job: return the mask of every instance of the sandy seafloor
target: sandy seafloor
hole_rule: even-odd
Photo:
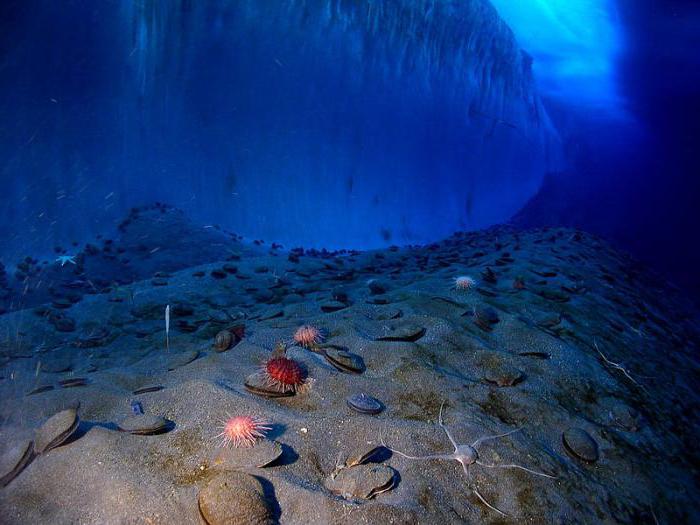
[[[562,523],[699,523],[698,316],[682,292],[597,238],[574,230],[546,229],[520,232],[504,227],[456,235],[435,245],[358,253],[290,255],[288,249],[247,242],[214,228],[192,224],[178,211],[160,205],[134,211],[113,241],[104,239],[78,253],[77,264],[28,264],[18,277],[6,275],[5,313],[0,316],[0,478],[15,468],[18,453],[51,415],[79,404],[80,425],[64,443],[37,456],[0,491],[0,524],[204,523],[197,497],[207,488],[220,516],[209,523]],[[309,350],[290,344],[287,353],[307,370],[307,387],[292,397],[269,399],[247,392],[243,381],[263,364],[278,341],[290,341],[297,327],[315,325],[325,336],[323,347]],[[255,415],[273,423],[268,439],[281,443],[282,456],[264,469],[254,465],[271,445],[263,442],[218,464],[220,421],[228,415]],[[514,468],[469,467],[469,479],[456,460],[411,460],[381,448],[363,464],[339,468],[384,443],[409,455],[451,454],[453,447],[436,420],[444,403],[444,424],[458,444],[469,444],[481,437],[521,430],[477,445],[480,461],[496,465],[517,464],[554,477],[545,477]],[[131,401],[140,401],[146,415],[166,417],[173,425],[158,435],[133,435],[118,428],[132,414]],[[341,348],[361,358],[361,373],[346,373],[331,366],[322,352]],[[386,408],[378,415],[359,414],[348,407],[345,398],[361,391],[380,400]],[[212,348],[217,332],[242,323],[244,338],[225,352]],[[455,291],[453,279],[464,274],[478,281],[470,291]],[[165,349],[165,305],[171,305],[169,349]],[[564,444],[563,434],[581,437],[583,429],[593,441]],[[161,390],[136,394],[134,390],[159,385]],[[487,508],[475,491],[504,514]],[[118,282],[125,274],[136,280],[132,284]],[[224,488],[210,488],[225,478]]]

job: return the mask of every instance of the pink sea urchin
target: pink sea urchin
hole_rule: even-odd
[[[320,330],[310,325],[303,325],[297,329],[294,335],[294,341],[301,346],[308,348],[315,346],[322,342],[323,338]]]
[[[459,276],[454,279],[454,286],[456,290],[461,291],[467,291],[476,286],[476,280],[469,276]]]
[[[222,438],[221,446],[246,447],[252,447],[258,438],[264,437],[265,433],[271,429],[268,422],[260,418],[249,416],[236,416],[227,418],[224,423],[222,432],[217,437]]]

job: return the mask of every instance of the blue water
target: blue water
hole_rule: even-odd
[[[493,0],[493,4],[507,23],[512,27],[521,45],[536,58],[533,67],[541,91],[549,98],[582,106],[622,118],[629,118],[624,92],[618,77],[618,62],[627,50],[628,38],[618,3],[614,0],[527,0],[515,2],[507,0]]]
[[[167,2],[3,1],[2,12],[0,107],[0,175],[4,190],[0,219],[0,255],[5,265],[112,232],[131,207],[159,201],[172,204],[203,224],[216,224],[247,237],[309,247],[356,248],[431,242],[458,230],[473,230],[508,221],[537,194],[549,173],[575,197],[551,196],[564,211],[546,221],[599,232],[692,288],[698,281],[687,276],[699,256],[696,247],[677,248],[696,218],[693,143],[697,137],[697,119],[687,118],[697,107],[697,57],[691,52],[697,13],[681,2],[668,2],[668,10],[613,0],[558,0],[443,2],[436,0],[220,2],[182,0]],[[654,222],[646,219],[649,209],[656,210]]]

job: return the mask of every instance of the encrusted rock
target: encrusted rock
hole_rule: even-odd
[[[337,469],[336,472],[343,468],[348,468],[367,463],[370,460],[379,456],[382,452],[388,450],[383,446],[377,446],[363,452],[357,452],[349,455],[342,464],[337,465]]]
[[[500,320],[497,312],[492,307],[487,306],[485,307],[475,307],[472,313],[474,323],[480,328],[485,331],[492,331],[492,325],[497,324]]]
[[[541,288],[535,292],[542,297],[548,300],[561,303],[567,302],[571,299],[565,292],[560,290],[548,288]]]
[[[72,332],[76,330],[76,324],[75,320],[69,317],[61,315],[62,316],[54,316],[50,318],[50,322],[53,324],[55,329],[60,332]]]
[[[147,385],[149,386],[145,386],[135,389],[132,394],[138,395],[146,393],[154,392],[159,391],[164,389],[164,386],[160,385]]]

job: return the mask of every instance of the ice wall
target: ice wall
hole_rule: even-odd
[[[4,191],[0,216],[0,253],[18,245],[31,252],[99,232],[122,217],[129,207],[153,200],[169,202],[207,223],[217,223],[245,235],[295,245],[362,248],[387,244],[431,241],[459,229],[482,227],[509,218],[533,194],[558,151],[555,135],[541,106],[531,74],[531,60],[519,48],[507,26],[486,0],[269,0],[191,0],[115,2],[30,0],[2,6],[2,78],[0,86],[0,176]]]

